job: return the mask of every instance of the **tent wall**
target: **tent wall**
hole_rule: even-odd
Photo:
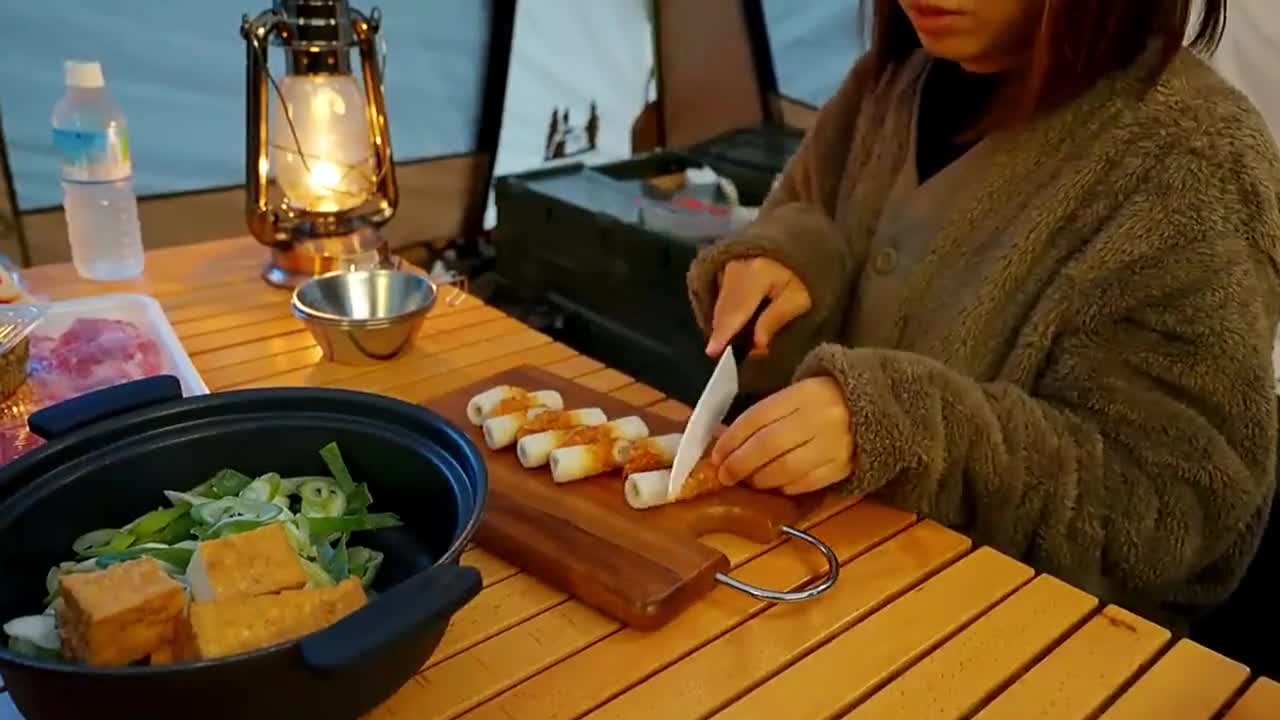
[[[395,218],[384,227],[384,234],[393,247],[399,248],[424,242],[442,241],[456,237],[483,212],[483,205],[476,204],[487,185],[490,163],[489,154],[474,153],[450,158],[397,163],[397,180],[400,186],[401,204]],[[139,199],[139,212],[146,246],[151,249],[199,242],[246,234],[244,189],[238,187]],[[62,207],[22,214],[23,235],[28,239],[30,265],[69,261],[69,249]],[[5,255],[20,257],[6,250]]]
[[[30,264],[26,254],[26,244],[23,237],[21,222],[19,218],[14,190],[3,130],[3,118],[0,116],[0,253],[14,262],[23,265]]]
[[[654,41],[651,0],[526,0],[517,3],[508,75],[502,107],[495,172],[498,177],[566,163],[596,164],[630,157],[634,152],[632,132],[635,120],[658,89],[651,83],[654,64]],[[485,225],[491,227],[498,217],[492,205]]]
[[[756,58],[749,34],[744,0],[655,0],[660,92],[666,141],[669,146],[683,146],[705,140],[725,131],[762,125],[766,119],[764,96],[756,68]]]
[[[129,114],[145,245],[160,247],[245,233],[242,182],[244,175],[244,44],[237,31],[241,13],[253,14],[271,6],[271,0],[239,0],[191,3],[156,0],[104,3],[99,0],[47,0],[41,3],[8,3],[0,12],[0,42],[28,61],[0,67],[0,95],[21,220],[30,253],[25,253],[0,219],[0,253],[38,263],[66,260],[68,253],[55,160],[48,144],[48,113],[62,90],[61,65],[66,58],[89,57],[103,60],[110,90]],[[388,108],[401,193],[400,211],[386,230],[395,245],[455,237],[479,224],[497,136],[497,120],[506,78],[514,0],[472,0],[456,7],[416,0],[354,0],[355,7],[382,10]],[[278,55],[271,60],[277,78],[284,71]]]
[[[388,56],[388,100],[402,201],[387,232],[394,246],[449,239],[481,229],[493,173],[519,171],[520,152],[499,151],[506,103],[520,96],[531,72],[591,73],[563,58],[543,68],[518,67],[508,81],[517,11],[561,14],[565,20],[541,28],[580,34],[576,53],[622,52],[600,36],[618,36],[630,49],[637,26],[652,26],[654,38],[644,54],[627,51],[626,72],[658,68],[654,93],[666,146],[686,146],[731,130],[774,122],[807,128],[816,109],[855,56],[854,0],[799,4],[786,0],[579,0],[561,5],[540,0],[471,0],[462,8],[404,0],[356,0],[356,6],[382,8]],[[96,0],[47,0],[41,3],[8,4],[0,12],[0,41],[31,61],[0,68],[0,106],[16,180],[0,175],[0,253],[35,264],[67,260],[68,250],[56,182],[56,162],[47,149],[48,112],[61,89],[61,59],[86,55],[105,59],[110,87],[122,99],[134,127],[135,145],[164,131],[191,134],[178,157],[153,143],[145,163],[138,149],[140,208],[147,247],[160,247],[243,234],[243,47],[235,29],[241,12],[255,12],[269,6],[269,0],[192,3],[157,0],[105,3]],[[818,33],[823,54],[832,55],[811,78],[798,69],[814,63],[804,46],[809,33]],[[616,5],[617,27],[592,34],[581,18],[600,16],[603,5]],[[610,117],[600,137],[636,120]],[[645,102],[642,85],[634,89],[636,110]],[[631,5],[644,8],[644,18],[632,18]],[[541,115],[527,123],[545,132]],[[628,149],[609,147],[611,157]]]

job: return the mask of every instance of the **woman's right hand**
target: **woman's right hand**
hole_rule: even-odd
[[[762,257],[730,261],[721,272],[718,294],[713,312],[711,332],[706,351],[709,356],[718,357],[748,321],[762,302],[768,302],[767,306],[760,315],[752,332],[753,352],[767,352],[773,337],[791,321],[808,311],[813,306],[810,293],[801,280],[790,270],[776,261]]]

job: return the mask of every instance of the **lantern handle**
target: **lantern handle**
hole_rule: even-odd
[[[251,234],[262,244],[271,245],[279,241],[276,235],[276,225],[268,194],[268,166],[265,155],[268,145],[268,129],[269,75],[267,45],[269,37],[286,26],[285,16],[271,8],[251,18],[248,14],[242,16],[241,33],[246,43],[246,143],[245,147],[246,189],[246,221]]]
[[[375,169],[380,206],[376,214],[368,219],[377,226],[391,219],[397,209],[399,197],[398,186],[392,165],[393,159],[383,86],[382,69],[379,62],[377,42],[380,24],[381,12],[375,7],[369,17],[354,8],[350,12],[356,43],[360,56],[369,127],[374,150]]]

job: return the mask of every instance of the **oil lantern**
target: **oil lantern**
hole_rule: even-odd
[[[247,51],[246,142],[246,216],[251,235],[270,249],[271,258],[262,275],[272,286],[291,287],[315,275],[356,266],[369,269],[390,263],[389,251],[378,229],[394,215],[398,200],[378,50],[381,15],[376,7],[367,14],[349,6],[348,0],[273,0],[273,7],[253,17],[243,16],[241,28]],[[285,73],[278,79],[272,72],[268,57],[274,47],[283,50]],[[360,79],[352,71],[352,50],[359,59]]]

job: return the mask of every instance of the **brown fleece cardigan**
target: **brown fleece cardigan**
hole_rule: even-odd
[[[1255,551],[1275,488],[1276,402],[1271,353],[1280,307],[1280,160],[1261,118],[1247,101],[1197,58],[1184,51],[1152,85],[1149,58],[1105,79],[1077,101],[1014,132],[997,133],[984,140],[990,157],[908,275],[898,300],[871,329],[853,310],[890,189],[907,159],[918,89],[929,60],[922,52],[878,78],[860,63],[819,117],[755,224],[702,252],[689,271],[690,293],[700,324],[708,326],[721,268],[729,260],[763,255],[789,266],[809,288],[815,306],[778,335],[769,355],[744,367],[744,384],[757,391],[775,390],[792,378],[829,374],[843,386],[853,419],[855,471],[847,487],[933,518],[1112,602],[1178,627],[1223,600],[1237,584]]]

